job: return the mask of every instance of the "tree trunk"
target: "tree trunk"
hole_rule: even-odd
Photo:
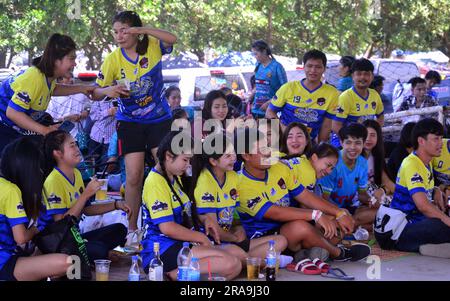
[[[5,48],[1,48],[0,51],[0,68],[5,68],[6,66],[6,61],[7,49]]]
[[[274,5],[271,5],[268,12],[268,24],[267,41],[268,45],[272,47],[273,28],[273,17]]]
[[[199,62],[204,63],[208,63],[204,60],[206,59],[205,54],[206,53],[202,50],[196,49],[192,51],[196,56],[197,54],[197,56],[199,60]]]
[[[13,58],[17,53],[15,52],[13,48],[10,49],[10,54],[9,58],[7,62],[6,68],[10,68]]]

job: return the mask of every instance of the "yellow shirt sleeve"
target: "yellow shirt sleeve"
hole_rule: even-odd
[[[111,53],[105,60],[101,67],[100,71],[97,78],[96,83],[98,85],[101,87],[111,86],[116,79],[120,78],[117,66],[117,64],[114,59],[114,54],[116,53]]]
[[[427,175],[420,172],[421,168],[415,162],[411,161],[407,166],[401,166],[403,167],[401,171],[400,177],[403,177],[410,195],[412,197],[415,193],[419,192],[423,192],[427,194],[427,189],[426,180],[428,182]]]
[[[156,224],[160,224],[166,222],[174,222],[174,210],[172,204],[172,198],[170,190],[168,187],[163,187],[162,182],[155,186],[149,189],[148,185],[152,184],[152,181],[145,184],[148,187],[144,187],[144,193],[143,197],[144,199],[144,203],[147,208],[153,223]]]
[[[44,184],[44,201],[47,209],[47,213],[50,215],[64,214],[69,210],[71,205],[70,202],[70,198],[68,194],[62,185],[50,175],[47,179]]]
[[[333,92],[331,94],[330,104],[327,109],[327,113],[325,117],[329,117],[327,118],[333,117],[336,115],[336,111],[338,104],[339,94],[338,90],[334,89],[333,88]]]
[[[203,214],[212,213],[216,212],[216,200],[215,191],[211,185],[207,183],[207,178],[203,172],[199,177],[194,193],[194,195],[198,211],[199,214]]]
[[[335,118],[337,121],[344,122],[347,118],[349,114],[350,110],[350,103],[351,101],[349,93],[346,92],[350,90],[347,90],[347,91],[341,94],[338,99],[338,104],[336,108],[336,111]]]
[[[281,111],[281,110],[288,101],[288,96],[290,91],[289,87],[289,83],[287,83],[280,87],[280,88],[276,93],[276,94],[272,99],[269,107],[274,111],[277,112]]]
[[[26,72],[17,77],[11,85],[12,90],[13,89],[14,93],[9,104],[13,108],[18,111],[23,112],[28,111],[31,107],[32,103],[39,102],[39,86],[46,83],[42,82],[41,78],[36,78],[33,72]]]
[[[21,224],[28,224],[28,219],[23,205],[21,193],[20,189],[18,187],[10,188],[8,195],[5,199],[7,203],[3,205],[5,205],[5,214],[11,227]]]

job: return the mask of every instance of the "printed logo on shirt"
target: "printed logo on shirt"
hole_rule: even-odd
[[[290,198],[288,197],[284,197],[282,198],[276,202],[276,206],[277,205],[281,207],[289,207],[290,205]]]
[[[233,188],[233,189],[230,190],[230,195],[233,200],[237,200],[238,196],[237,190]]]
[[[340,114],[344,113],[344,109],[340,106],[339,105],[336,109],[336,112]]]
[[[229,199],[229,195],[225,193],[224,194],[224,199],[227,200]]]
[[[155,213],[162,211],[164,211],[168,209],[168,204],[161,202],[158,200],[156,200],[156,201],[152,207],[151,206],[151,210]]]
[[[215,201],[215,199],[213,195],[207,192],[206,193],[205,192],[201,198],[202,202],[211,202],[211,203]]]
[[[140,61],[139,63],[141,68],[145,69],[148,68],[149,62],[147,57],[143,57]]]
[[[80,195],[78,192],[75,192],[74,197],[77,201],[78,200]]]
[[[276,191],[273,187],[271,190],[271,196],[274,196],[276,193]]]
[[[341,178],[338,179],[338,185],[337,183],[338,187],[338,188],[342,188],[343,184],[343,179]]]
[[[372,102],[371,105],[372,105],[372,109],[376,109],[376,102]]]
[[[267,73],[267,77],[270,78],[272,77],[272,73],[270,71]]]
[[[284,179],[282,178],[280,178],[277,184],[278,184],[280,188],[284,190],[286,189],[286,185]]]
[[[414,184],[419,183],[423,183],[423,178],[417,173],[415,173],[411,178],[411,183]]]
[[[61,199],[61,198],[52,193],[48,198],[47,200],[49,204],[49,205],[54,204],[60,204],[62,200]]]
[[[104,80],[105,78],[101,70],[98,74],[97,78],[101,80]]]
[[[307,108],[297,108],[294,112],[295,116],[305,122],[317,122],[318,120],[318,113],[314,110]]]
[[[273,99],[275,102],[278,98],[275,94],[272,99]]]
[[[308,191],[313,192],[315,188],[315,185],[313,184],[311,184],[306,187]]]
[[[301,96],[294,96],[293,98],[293,102],[296,103],[300,103],[301,99]]]
[[[22,203],[18,204],[16,208],[17,208],[18,213],[22,213],[26,211],[25,210],[24,207]]]
[[[251,199],[248,201],[247,206],[249,209],[253,209],[258,203],[262,201],[261,197],[258,196],[258,197]]]
[[[27,92],[18,92],[17,97],[20,101],[26,104],[29,104],[31,101],[31,99]]]
[[[317,103],[319,106],[323,106],[326,102],[326,99],[322,97],[317,99]]]

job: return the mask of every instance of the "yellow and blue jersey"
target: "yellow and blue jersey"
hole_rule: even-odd
[[[235,171],[228,171],[225,175],[225,182],[221,186],[214,174],[206,167],[201,173],[199,177],[194,191],[194,195],[197,207],[198,214],[203,214],[212,213],[216,214],[217,219],[219,226],[223,228],[225,231],[229,231],[232,226],[234,213],[239,204],[239,199],[237,189],[238,177]]]
[[[312,91],[305,87],[304,80],[288,82],[280,88],[272,100],[269,107],[276,112],[281,112],[280,120],[285,126],[292,122],[301,122],[307,126],[312,139],[315,139],[318,135],[323,122],[324,118],[334,119],[335,110],[338,102],[339,92],[331,85],[321,83],[317,88]]]
[[[81,173],[78,169],[74,169],[75,179],[73,183],[58,167],[55,167],[46,179],[44,183],[44,202],[47,212],[40,217],[38,228],[40,229],[54,222],[53,216],[56,215],[65,214],[74,204],[79,199],[85,188]],[[88,201],[85,206],[87,208],[90,204]]]
[[[342,157],[342,152],[341,150],[337,165],[329,175],[318,180],[318,184],[323,194],[329,195],[329,200],[341,208],[348,208],[358,204],[353,203],[358,191],[362,192],[367,190],[368,182],[368,164],[366,159],[362,156],[358,156],[355,163],[355,165],[352,170],[346,165]]]
[[[134,61],[128,57],[124,49],[120,48],[116,49],[106,57],[97,78],[97,84],[102,87],[113,85],[117,81],[123,79],[129,80],[130,84],[130,98],[119,98],[119,108],[116,116],[117,120],[147,124],[154,124],[171,118],[171,113],[170,108],[163,94],[163,82],[161,56],[172,52],[172,47],[166,49],[161,41],[153,37],[149,37],[149,46],[146,54],[142,56],[140,54]]]
[[[18,126],[6,116],[6,112],[9,107],[19,112],[22,112],[30,116],[36,112],[42,112],[47,109],[51,96],[56,86],[56,80],[49,82],[45,75],[38,68],[33,66],[4,81],[0,87],[0,123],[12,128],[21,133],[26,133],[26,130],[22,129]]]
[[[13,227],[21,224],[28,225],[29,221],[25,212],[22,200],[22,195],[20,189],[14,184],[3,178],[0,178],[0,188],[1,186],[0,198],[0,271],[4,265],[15,253],[17,245],[14,238],[12,230]]]
[[[368,89],[368,96],[365,98],[358,94],[354,87],[353,87],[343,92],[339,97],[338,104],[335,114],[334,119],[343,123],[343,126],[353,122],[361,123],[368,119],[375,119],[379,117],[384,113],[384,109],[383,104],[381,98],[377,92],[372,89]]]
[[[303,192],[304,188],[301,184],[295,181],[290,167],[280,161],[266,170],[265,179],[259,179],[252,176],[243,168],[239,174],[238,191],[240,203],[238,210],[239,216],[248,238],[262,236],[269,231],[278,229],[282,224],[280,222],[264,218],[265,213],[274,205],[284,207],[296,206],[294,198]]]
[[[152,169],[145,181],[143,189],[143,202],[142,207],[144,226],[144,236],[142,241],[143,249],[141,254],[143,258],[143,266],[146,267],[154,256],[153,249],[154,242],[160,242],[160,253],[162,254],[170,247],[178,241],[165,235],[159,230],[159,225],[168,222],[174,222],[181,225],[183,221],[183,211],[191,216],[191,204],[188,196],[182,190],[175,180],[172,182],[172,186],[181,200],[181,204],[177,199],[163,176],[156,169]]]
[[[307,157],[303,155],[304,156],[292,158],[288,160],[289,165],[291,166],[295,181],[296,179],[304,188],[313,193],[315,192],[316,181],[317,181],[316,173],[311,163]]]
[[[412,223],[416,223],[426,218],[418,209],[413,199],[414,193],[422,192],[426,194],[429,201],[431,202],[433,193],[434,185],[432,166],[426,166],[414,152],[403,160],[398,173],[396,180],[395,190],[391,204],[391,208],[397,209],[405,213],[409,222]]]
[[[450,186],[450,139],[443,139],[443,145],[441,154],[439,157],[433,158],[432,163],[435,178],[437,179],[439,183],[448,186]]]

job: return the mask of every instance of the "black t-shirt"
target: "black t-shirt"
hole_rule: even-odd
[[[397,145],[390,155],[387,165],[387,169],[391,178],[395,180],[397,176],[398,171],[404,158],[406,158],[409,154],[405,147],[401,145]]]

